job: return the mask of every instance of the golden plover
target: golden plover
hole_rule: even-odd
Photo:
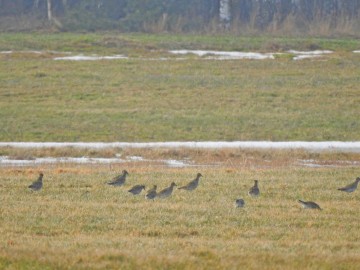
[[[309,209],[315,209],[322,210],[318,204],[314,202],[310,201],[306,201],[298,200],[298,202],[304,207],[302,208]]]
[[[121,186],[125,183],[126,179],[126,176],[129,175],[127,171],[125,170],[123,170],[121,175],[118,176],[112,179],[113,180],[107,183],[108,185],[117,186]]]
[[[191,191],[195,190],[198,186],[200,177],[202,177],[201,173],[198,173],[195,179],[190,182],[186,185],[178,188],[179,189],[185,189],[183,190]]]
[[[242,199],[236,199],[235,204],[235,205],[237,208],[241,208],[245,206],[245,201]]]
[[[133,186],[130,190],[127,191],[129,192],[133,194],[133,195],[137,195],[140,194],[143,189],[145,189],[145,186],[143,185],[137,185]]]
[[[42,183],[43,177],[43,173],[40,173],[38,179],[35,181],[30,185],[27,187],[34,191],[37,191],[41,189],[43,185],[43,181]]]
[[[360,177],[357,177],[355,181],[355,182],[352,183],[342,188],[338,188],[338,190],[350,193],[356,190],[357,187],[359,182],[360,182]]]
[[[145,196],[147,200],[148,199],[152,199],[152,200],[156,198],[157,194],[156,189],[157,189],[157,185],[154,185],[152,189],[148,190],[148,191]]]
[[[258,187],[258,180],[254,180],[254,186],[249,189],[248,194],[253,197],[255,197],[259,196],[260,192],[260,191]]]
[[[172,194],[173,190],[173,189],[176,185],[173,181],[170,186],[164,189],[157,194],[157,197],[160,198],[166,198],[170,196]]]

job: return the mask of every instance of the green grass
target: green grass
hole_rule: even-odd
[[[4,168],[0,169],[1,186],[0,191],[1,214],[0,223],[0,268],[5,269],[121,269],[236,269],[243,268],[284,269],[356,269],[359,263],[360,235],[358,228],[359,213],[358,206],[359,192],[345,194],[335,189],[354,180],[360,173],[359,167],[334,168],[266,167],[244,167],[237,163],[233,167],[172,169],[144,166],[138,167],[128,164],[129,177],[125,187],[115,188],[103,184],[124,167],[117,165],[110,170],[104,166],[43,166],[39,168],[18,169]],[[165,200],[146,201],[143,196],[134,197],[125,191],[134,184],[143,183],[148,187],[157,184],[161,189],[173,181],[183,185],[193,178],[199,169],[204,176],[198,189],[192,193],[175,190],[173,196]],[[36,177],[39,170],[44,172],[44,189],[37,193],[31,192],[26,188]],[[324,211],[303,210],[297,202],[299,198],[317,201]],[[246,194],[256,178],[260,181],[261,197],[254,199]],[[234,200],[242,196],[247,203],[245,209],[235,209]]]
[[[155,162],[130,162],[110,165],[44,165],[22,168],[0,167],[0,269],[277,269],[357,269],[359,264],[360,241],[358,204],[359,191],[346,195],[335,189],[349,183],[360,175],[358,153],[313,153],[302,151],[264,151],[233,149],[214,150],[178,149],[18,149],[2,147],[0,153],[16,159],[55,156],[125,157],[136,155]],[[360,125],[358,120],[360,69],[360,55],[350,52],[360,47],[358,40],[306,39],[257,37],[144,35],[140,34],[2,34],[0,40],[0,50],[50,50],[42,55],[25,52],[0,55],[0,141],[152,141],[203,140],[360,140]],[[286,55],[270,61],[203,61],[194,57],[181,61],[140,60],[144,58],[171,57],[166,50],[183,48],[194,49],[275,51],[318,49],[330,49],[336,51],[324,59],[293,61]],[[146,201],[143,196],[133,197],[126,190],[135,184],[144,183],[148,188],[155,184],[161,189],[173,181],[181,185],[194,178],[198,170],[204,175],[199,187],[193,194],[175,190],[172,197],[162,201]],[[87,62],[52,61],[61,52],[107,55],[121,53],[132,57],[127,60]],[[201,166],[178,169],[161,167],[159,160],[165,159],[190,160]],[[125,168],[130,172],[126,187],[113,188],[104,183]],[[301,198],[318,202],[324,211],[304,211],[296,201]],[[44,188],[37,194],[26,188],[36,178],[39,171],[44,172]],[[255,200],[246,194],[255,178],[260,182],[261,196]],[[314,163],[331,166],[320,168],[305,168],[298,165],[302,159],[315,159]],[[244,209],[234,208],[234,200],[241,196],[247,201]]]
[[[84,34],[78,33],[58,33],[54,34],[34,33],[1,33],[0,50],[49,50],[79,52],[98,52],[107,53],[123,51],[131,51],[137,53],[151,49],[195,49],[233,50],[244,51],[252,50],[259,51],[282,51],[291,49],[306,50],[323,49],[339,51],[350,51],[359,49],[360,39],[344,38],[318,38],[304,37],[300,38],[288,37],[254,36],[209,35],[185,35],[161,34],[153,35],[149,34],[121,33],[105,33]]]
[[[287,57],[281,57],[275,60],[256,61],[248,60],[226,61],[206,61],[191,57],[182,61],[140,60],[145,57],[175,57],[164,50],[170,48],[183,48],[239,49],[245,44],[256,50],[262,50],[262,44],[268,39],[259,37],[247,38],[225,36],[221,39],[193,36],[110,35],[38,34],[2,34],[0,50],[49,50],[104,54],[123,53],[133,58],[127,60],[91,62],[53,61],[52,57],[59,54],[52,52],[42,55],[28,53],[0,54],[0,141],[166,141],[191,140],[360,140],[360,126],[358,118],[360,74],[359,55],[348,51],[359,45],[357,40],[314,40],[318,47],[337,50],[334,54],[315,60],[294,61]],[[277,42],[283,47],[302,49],[304,40],[278,38]],[[239,42],[239,48],[232,47]]]

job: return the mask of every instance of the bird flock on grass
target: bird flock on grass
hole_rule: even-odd
[[[175,189],[173,188],[177,186],[173,181],[169,186],[158,192],[157,191],[157,185],[153,185],[153,187],[146,192],[145,198],[149,200],[153,200],[157,198],[164,199],[170,197]],[[109,185],[118,187],[124,185],[126,181],[126,177],[130,174],[125,170],[123,170],[121,175],[116,176],[109,182],[106,183]],[[177,188],[181,190],[191,191],[195,190],[199,185],[199,181],[202,176],[202,173],[197,173],[196,178],[185,185]],[[40,173],[38,179],[27,187],[33,191],[38,191],[42,189],[43,185],[43,173]],[[355,191],[360,181],[360,177],[357,177],[353,183],[349,184],[337,190],[350,193]],[[304,209],[313,209],[322,210],[322,208],[316,203],[312,201],[304,201],[299,199],[298,201]],[[260,197],[260,190],[258,184],[259,180],[254,180],[254,185],[250,188],[248,192],[249,196],[254,197]],[[146,189],[145,185],[137,184],[127,191],[134,195],[139,195],[142,191]],[[237,208],[241,208],[245,207],[245,203],[244,199],[240,198],[235,200],[235,205]]]

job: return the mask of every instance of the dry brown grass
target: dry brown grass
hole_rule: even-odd
[[[360,251],[360,236],[358,228],[359,212],[359,190],[349,195],[336,190],[360,175],[359,167],[307,168],[288,166],[255,166],[256,162],[251,166],[229,166],[185,168],[170,168],[132,163],[109,166],[59,165],[23,168],[0,168],[1,233],[0,238],[0,268],[17,269],[180,269],[228,269],[251,268],[274,269],[355,269],[360,262],[358,255]],[[165,200],[146,201],[143,196],[135,197],[125,191],[134,184],[144,183],[148,188],[155,184],[161,189],[173,181],[183,185],[193,178],[198,171],[204,175],[197,190],[192,193],[175,190],[173,196]],[[130,174],[125,187],[115,188],[104,184],[125,167]],[[44,189],[37,193],[31,192],[26,188],[37,176],[39,170],[44,172]],[[318,202],[324,211],[302,210],[296,201],[301,198]],[[254,178],[260,181],[261,196],[255,200],[247,196],[247,191],[253,183]],[[235,209],[234,200],[240,197],[245,198],[246,205],[245,209]],[[229,154],[224,151],[223,155],[227,158]]]

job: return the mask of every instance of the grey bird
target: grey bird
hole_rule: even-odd
[[[158,198],[166,198],[170,196],[172,194],[173,190],[173,189],[176,185],[173,181],[170,186],[160,191],[157,195]]]
[[[254,186],[249,189],[248,194],[253,197],[255,197],[259,196],[260,192],[260,191],[258,187],[258,180],[254,180]]]
[[[152,189],[148,190],[148,191],[145,196],[147,200],[148,199],[151,200],[152,198],[152,200],[156,198],[157,194],[156,189],[157,191],[157,185],[154,185]]]
[[[302,208],[309,209],[315,209],[322,210],[318,204],[314,202],[310,201],[306,201],[298,200],[298,202],[304,207]]]
[[[350,193],[356,190],[359,182],[360,182],[360,177],[357,177],[355,181],[355,182],[352,183],[342,188],[338,188],[338,190]]]
[[[125,170],[123,170],[121,175],[118,176],[113,178],[112,181],[111,181],[107,183],[108,185],[117,186],[121,186],[125,183],[126,179],[126,176],[129,175],[127,171]]]
[[[197,175],[195,179],[191,181],[186,185],[178,188],[179,189],[183,189],[188,191],[192,191],[196,189],[198,186],[200,177],[202,177],[201,173],[197,173]]]
[[[30,185],[27,187],[34,191],[37,191],[41,189],[43,185],[42,178],[43,180],[43,173],[40,173],[38,179],[35,181]]]
[[[145,189],[145,186],[143,185],[137,185],[133,186],[130,190],[127,191],[129,192],[133,194],[133,195],[137,195],[140,194],[143,189]]]
[[[242,199],[236,199],[235,204],[237,208],[241,208],[245,206],[245,201]]]

